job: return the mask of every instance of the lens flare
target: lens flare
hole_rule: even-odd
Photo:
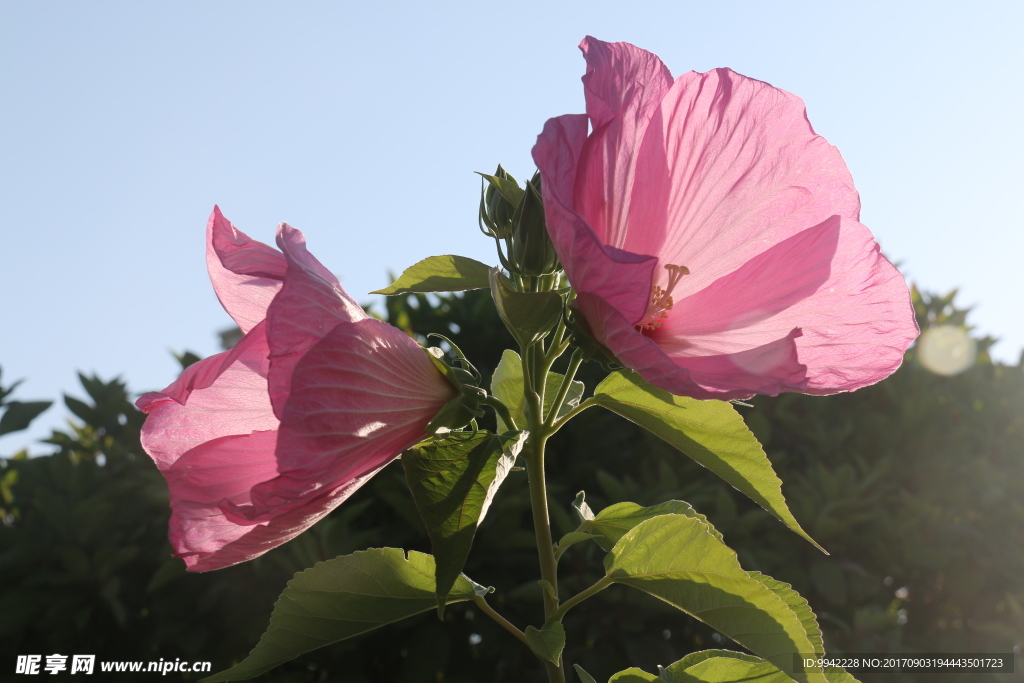
[[[976,342],[968,336],[967,332],[958,327],[950,325],[940,325],[923,331],[918,344],[918,357],[924,367],[935,374],[950,376],[961,373],[973,365],[977,354]]]

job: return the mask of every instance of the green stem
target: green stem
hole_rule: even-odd
[[[473,601],[481,610],[523,643],[529,647],[529,644],[524,633],[508,621],[488,604],[483,596],[479,595],[475,595]]]
[[[559,430],[564,424],[577,415],[585,410],[598,404],[592,397],[585,400],[579,405],[567,413],[560,419],[557,420],[550,428],[549,436]]]
[[[532,431],[535,421],[531,419],[531,433],[529,437],[526,460],[535,530],[542,579],[548,582],[553,590],[543,591],[545,622],[552,620],[559,609],[557,575],[557,562],[554,556],[554,545],[551,532],[545,480],[544,460],[547,437],[542,428],[536,432]],[[549,683],[565,683],[563,667],[546,662]]]
[[[550,428],[555,421],[558,414],[568,393],[577,371],[584,360],[584,356],[582,350],[576,349],[574,351],[558,392],[553,402],[549,413],[544,420],[544,426]]]
[[[594,584],[561,604],[555,613],[553,619],[556,620],[561,620],[570,609],[604,589],[613,583],[611,578],[604,576]]]

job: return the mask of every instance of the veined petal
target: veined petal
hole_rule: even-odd
[[[371,318],[355,322],[340,322],[297,363],[292,381],[292,392],[285,405],[277,451],[279,477],[254,489],[252,509],[238,511],[251,519],[262,519],[280,505],[318,494],[371,473],[426,436],[425,426],[456,393],[434,366],[420,346],[396,328]]]
[[[248,331],[265,318],[268,306],[281,287],[286,268],[286,263],[281,253],[266,244],[253,240],[232,225],[215,206],[208,222],[207,233],[207,267],[213,285],[219,300],[244,333]]]
[[[179,379],[162,392],[151,392],[141,397],[136,404],[148,416],[141,434],[142,445],[162,470],[171,466],[181,455],[202,443],[228,435],[243,435],[256,431],[275,430],[279,424],[272,410],[267,392],[268,352],[265,325],[261,323],[252,329],[233,349],[197,362],[188,368]]]
[[[587,36],[580,45],[587,63],[587,71],[583,78],[587,111],[593,130],[583,146],[571,206],[593,229],[602,243],[623,249],[628,215],[636,181],[637,152],[649,123],[672,84],[671,73],[656,55],[626,43],[607,43]]]
[[[349,322],[367,319],[367,315],[343,289],[336,278],[306,249],[305,240],[301,232],[286,224],[280,224],[277,241],[287,263],[284,286],[275,298],[267,312],[270,355],[269,391],[275,414],[281,417],[291,389],[292,375],[296,365],[306,353],[340,322]]]
[[[208,571],[250,560],[290,540],[322,518],[360,488],[377,470],[328,490],[321,495],[277,510],[277,514],[259,523],[228,517],[223,509],[232,505],[246,505],[251,501],[251,488],[276,476],[276,432],[257,432],[253,434],[223,437],[201,444],[184,455],[165,473],[169,485],[172,511],[170,526],[170,539],[176,555],[184,560],[190,571]]]
[[[637,332],[634,326],[598,296],[584,293],[577,296],[577,304],[589,322],[594,320],[601,321],[592,328],[598,341],[612,352],[621,363],[637,371],[649,382],[672,393],[699,399],[714,399],[727,400],[748,398],[757,393],[776,395],[784,391],[804,391],[807,384],[806,376],[807,368],[800,362],[795,342],[802,332],[794,328],[782,337],[755,347],[748,347],[732,353],[682,357],[672,357],[653,339]]]
[[[824,394],[856,389],[879,381],[898,369],[907,348],[918,333],[905,282],[897,270],[882,256],[868,229],[858,222],[836,216],[781,243],[696,294],[676,304],[666,325],[649,335],[678,363],[686,358],[731,353],[763,345],[799,327],[803,334],[795,341],[799,362],[807,367],[807,385],[799,390],[805,393]]]
[[[542,189],[547,225],[554,246],[570,280],[579,292],[599,292],[622,316],[635,322],[643,316],[649,302],[653,270],[657,264],[657,257],[634,254],[603,244],[589,224],[572,207],[571,188],[587,128],[586,117],[569,115],[548,120],[533,150],[533,157],[543,177]]]
[[[774,245],[835,215],[856,220],[859,214],[859,196],[839,151],[813,132],[801,98],[725,68],[701,74],[692,72],[680,76],[666,95],[648,127],[639,152],[625,238],[614,245],[637,253],[657,254],[662,263],[685,265],[691,273],[676,288],[677,300],[697,292]]]

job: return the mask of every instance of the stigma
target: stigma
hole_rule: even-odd
[[[668,272],[668,282],[664,288],[656,284],[652,286],[651,297],[645,315],[635,326],[638,331],[643,332],[653,331],[664,325],[674,304],[671,294],[674,289],[683,276],[691,273],[687,267],[667,263],[664,267]]]

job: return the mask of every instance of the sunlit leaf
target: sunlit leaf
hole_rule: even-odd
[[[815,652],[814,647],[800,618],[784,599],[742,569],[733,550],[724,545],[705,522],[688,516],[669,514],[644,521],[623,535],[605,558],[606,575],[615,582],[640,589],[688,613],[789,673],[799,681],[825,683],[826,679],[820,671],[794,671],[793,654]]]
[[[489,287],[489,279],[490,267],[470,258],[454,255],[442,255],[429,257],[407,268],[398,279],[389,286],[371,293],[389,295],[395,295],[411,293],[444,292],[464,291]]]
[[[594,401],[648,430],[719,476],[767,510],[792,530],[824,551],[801,527],[790,511],[781,490],[781,482],[761,446],[732,406],[726,402],[709,400],[703,401],[674,395],[648,384],[633,371],[618,371],[607,377],[595,390]]]

